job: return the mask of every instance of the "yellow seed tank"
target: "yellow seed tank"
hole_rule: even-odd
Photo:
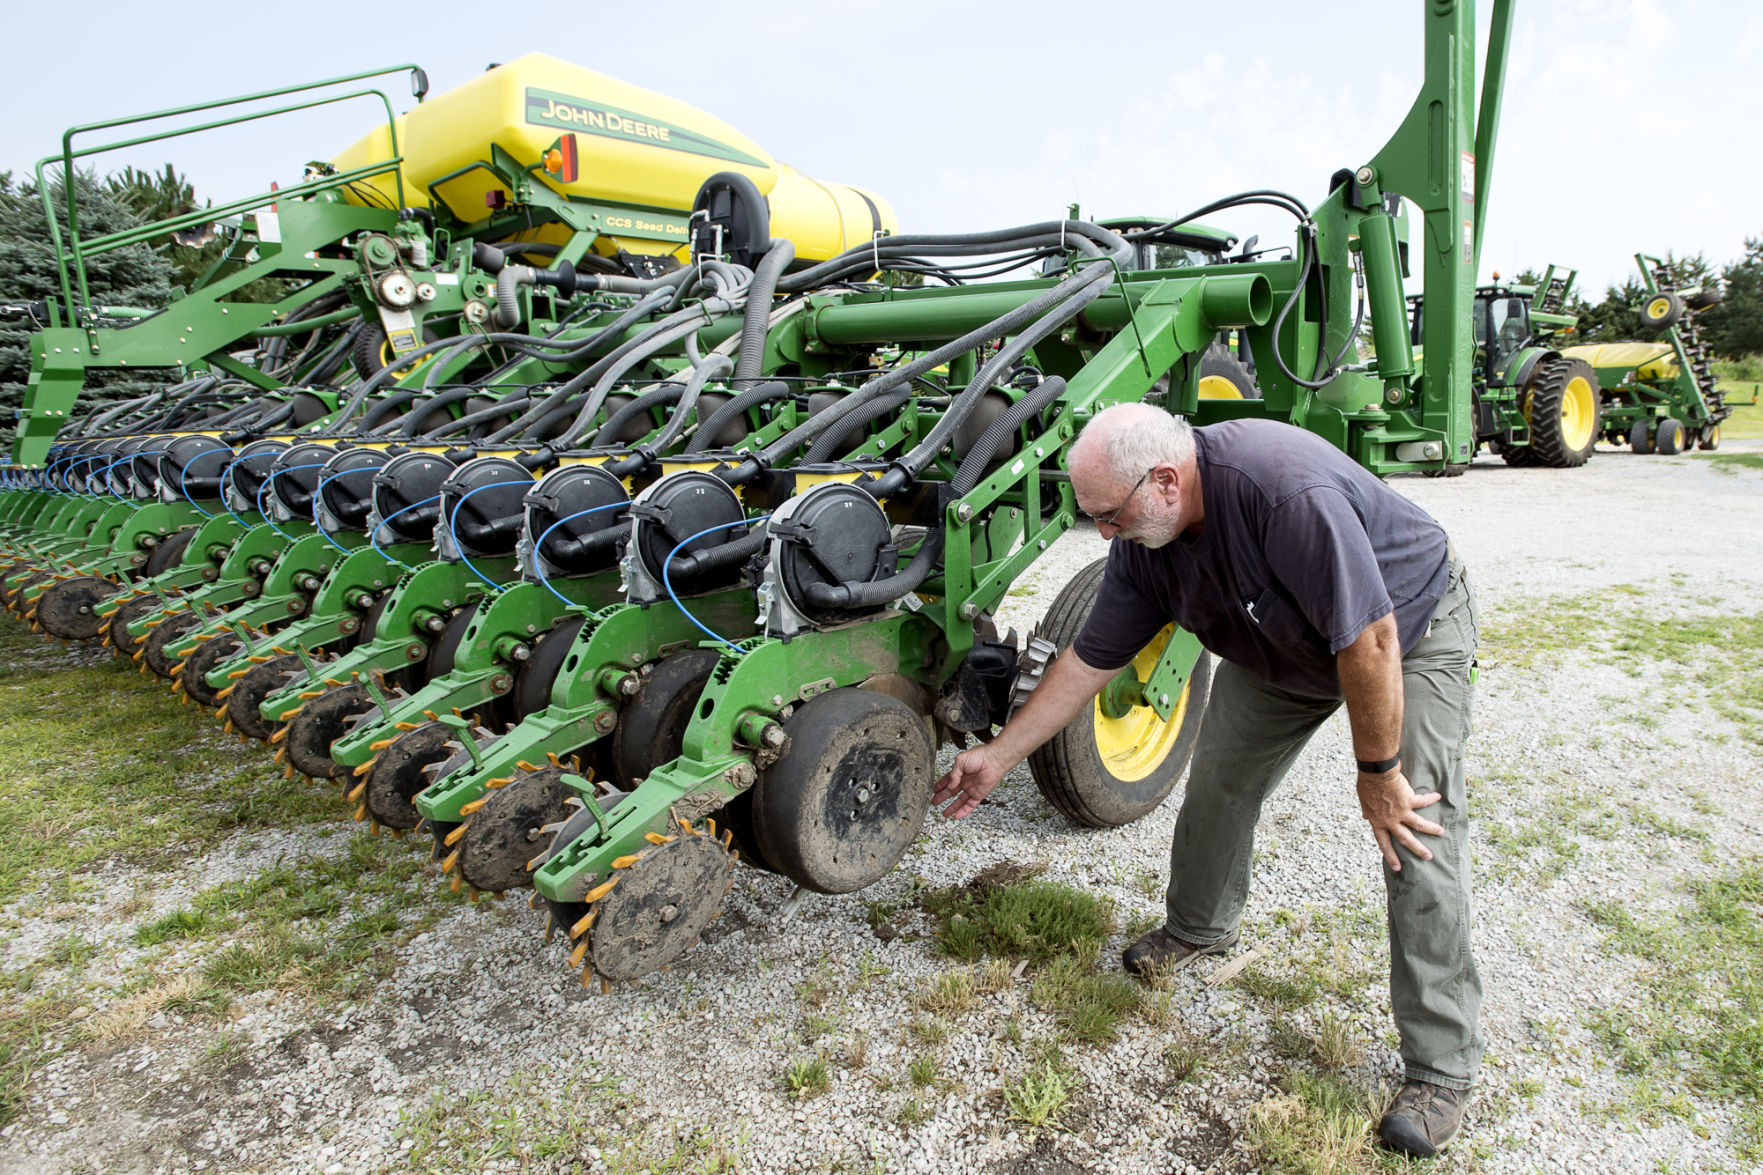
[[[688,104],[536,52],[503,64],[422,103],[395,121],[403,163],[405,204],[427,207],[438,200],[463,223],[478,223],[492,214],[485,197],[506,184],[476,163],[488,160],[493,143],[524,164],[539,162],[563,134],[575,134],[579,161],[577,179],[566,184],[542,171],[532,173],[558,193],[590,201],[636,206],[605,211],[596,226],[606,237],[596,251],[682,252],[688,212],[703,181],[717,172],[734,171],[751,178],[770,206],[772,235],[793,240],[799,261],[822,260],[898,226],[891,207],[881,197],[848,185],[820,182],[777,160],[736,129]],[[331,160],[340,169],[392,158],[390,135],[383,124]],[[390,171],[369,183],[376,193],[348,192],[351,201],[393,204],[399,197]],[[561,229],[538,238],[562,240]]]

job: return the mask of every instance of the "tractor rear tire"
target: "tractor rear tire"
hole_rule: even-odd
[[[1221,344],[1214,342],[1200,356],[1198,399],[1259,400],[1264,397],[1246,365]],[[1148,391],[1146,399],[1166,406],[1172,382],[1172,373],[1159,377]]]
[[[1644,299],[1639,309],[1639,315],[1642,326],[1651,330],[1663,330],[1674,326],[1682,317],[1685,312],[1685,303],[1677,294],[1660,292]]]
[[[1594,451],[1601,428],[1601,394],[1595,370],[1583,360],[1558,356],[1542,359],[1527,387],[1524,411],[1531,429],[1530,449],[1537,464],[1553,468],[1573,468],[1584,464]]]
[[[1170,793],[1193,755],[1209,691],[1210,660],[1202,651],[1169,723],[1159,720],[1150,706],[1138,707],[1119,720],[1108,718],[1094,701],[1075,720],[1029,756],[1029,768],[1044,797],[1077,825],[1095,828],[1124,826],[1157,808]],[[1036,631],[1064,651],[1081,630],[1094,605],[1105,567],[1105,558],[1086,566],[1062,589]],[[1133,663],[1143,677],[1149,674],[1165,645],[1155,639]]]
[[[1654,452],[1655,442],[1652,422],[1642,418],[1631,426],[1628,439],[1631,449],[1636,455],[1646,455]]]
[[[1698,447],[1705,451],[1713,451],[1719,449],[1720,437],[1720,428],[1718,424],[1703,426],[1700,431],[1698,439]]]
[[[1680,453],[1685,448],[1683,424],[1674,418],[1667,418],[1660,421],[1654,435],[1654,447],[1659,454],[1668,456]]]
[[[1214,343],[1203,352],[1200,361],[1198,394],[1200,399],[1228,399],[1261,400],[1262,393],[1245,365],[1222,344]]]

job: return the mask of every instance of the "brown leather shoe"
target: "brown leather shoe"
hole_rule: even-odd
[[[1461,1126],[1468,1098],[1467,1091],[1457,1090],[1418,1080],[1408,1080],[1403,1086],[1379,1123],[1378,1133],[1386,1148],[1411,1156],[1432,1158],[1457,1134]]]
[[[1178,938],[1164,926],[1160,926],[1143,935],[1123,952],[1122,963],[1124,971],[1136,975],[1166,975],[1186,967],[1203,955],[1219,954],[1229,950],[1237,944],[1239,936],[1234,933],[1224,940],[1211,944],[1193,944]]]

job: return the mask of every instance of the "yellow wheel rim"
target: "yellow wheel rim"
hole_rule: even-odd
[[[382,367],[391,367],[397,357],[388,338],[382,341],[379,352],[379,357]],[[427,359],[412,361],[395,372],[392,378],[400,381],[419,368]]]
[[[1669,300],[1664,297],[1656,297],[1646,302],[1643,314],[1648,321],[1657,321],[1662,319],[1669,313]]]
[[[1597,417],[1597,402],[1589,381],[1582,376],[1577,376],[1569,381],[1563,393],[1561,408],[1561,437],[1568,447],[1576,451],[1586,448],[1591,442]]]
[[[1093,703],[1094,732],[1098,753],[1108,774],[1126,783],[1140,780],[1154,772],[1172,752],[1184,724],[1191,690],[1191,680],[1183,689],[1168,722],[1162,721],[1150,705],[1137,706],[1120,718],[1111,718],[1103,711],[1100,700]],[[1173,625],[1167,627],[1136,656],[1131,668],[1141,682],[1149,681],[1173,631]]]
[[[1237,385],[1227,378],[1215,375],[1211,376],[1202,376],[1199,382],[1198,395],[1199,399],[1225,399],[1240,400],[1245,398]]]

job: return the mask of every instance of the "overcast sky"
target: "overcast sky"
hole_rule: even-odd
[[[1075,199],[1087,215],[1178,214],[1247,187],[1278,187],[1316,204],[1333,170],[1365,162],[1391,134],[1419,86],[1423,0],[1183,2],[1086,5],[910,0],[855,5],[829,0],[510,4],[434,0],[412,6],[305,0],[276,4],[91,0],[77,6],[30,4],[8,18],[7,119],[0,121],[0,167],[27,173],[71,125],[406,62],[425,66],[436,94],[494,63],[539,50],[687,101],[734,125],[775,156],[818,178],[867,186],[891,200],[904,231],[969,231],[1057,217]],[[1555,262],[1579,268],[1589,295],[1632,275],[1635,251],[1703,253],[1719,264],[1739,256],[1746,236],[1763,236],[1763,81],[1763,4],[1748,0],[1519,0],[1481,275]],[[333,155],[373,123],[373,109],[358,103],[239,134],[192,138],[98,160],[100,170],[172,161],[216,202],[296,179],[305,160]],[[1289,222],[1266,210],[1218,222],[1269,241],[1289,239]],[[1477,12],[1484,40],[1492,3]]]

